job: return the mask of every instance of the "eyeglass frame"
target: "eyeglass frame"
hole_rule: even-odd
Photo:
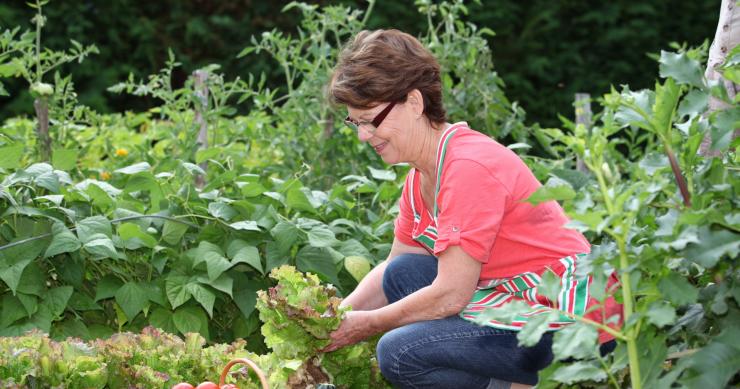
[[[370,133],[374,133],[397,103],[397,101],[392,101],[379,113],[369,122],[365,121],[359,122],[353,119],[348,115],[344,120],[345,124],[357,131],[359,130],[361,126],[372,125],[373,130],[369,130]]]

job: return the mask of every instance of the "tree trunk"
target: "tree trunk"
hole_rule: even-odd
[[[736,95],[740,90],[740,85],[735,84],[728,80],[724,79],[716,69],[724,63],[729,52],[740,43],[740,7],[735,5],[735,0],[722,0],[719,19],[713,43],[710,48],[705,77],[709,80],[719,80],[726,89],[730,99],[734,99]],[[709,157],[716,157],[720,155],[720,151],[711,149],[712,138],[710,134],[706,134],[702,142],[700,150],[701,155]],[[725,109],[729,107],[726,103],[714,97],[710,96],[709,101],[708,114],[720,110]],[[740,136],[740,129],[735,129],[734,138]]]

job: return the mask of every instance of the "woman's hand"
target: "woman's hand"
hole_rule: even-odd
[[[371,324],[372,311],[347,311],[338,329],[331,333],[330,336],[332,343],[320,351],[327,352],[331,352],[343,347],[357,343],[375,334],[376,331],[372,328]]]

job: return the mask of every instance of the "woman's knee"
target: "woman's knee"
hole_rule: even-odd
[[[390,331],[382,336],[378,342],[376,352],[378,364],[382,375],[391,383],[398,385],[402,382],[404,378],[401,372],[402,355],[407,351],[411,339],[407,336],[402,327],[398,329]]]
[[[402,254],[391,259],[383,274],[383,290],[390,304],[401,299],[407,295],[430,284],[436,276],[437,272],[437,259],[433,256],[417,254]]]

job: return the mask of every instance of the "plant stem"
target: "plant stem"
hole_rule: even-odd
[[[623,276],[621,277],[624,310],[624,323],[628,322],[633,312],[633,298],[632,293],[631,280],[627,269],[629,264],[626,252],[626,245],[624,237],[615,237],[618,245],[620,258],[620,269]],[[630,374],[633,389],[641,389],[641,378],[639,360],[636,341],[637,333],[633,330],[628,330],[626,342],[627,343]]]
[[[686,207],[691,207],[690,195],[688,189],[686,182],[682,174],[677,160],[672,150],[665,140],[663,140],[664,148],[667,155],[669,159],[672,170],[676,180],[678,186],[681,193]]]

